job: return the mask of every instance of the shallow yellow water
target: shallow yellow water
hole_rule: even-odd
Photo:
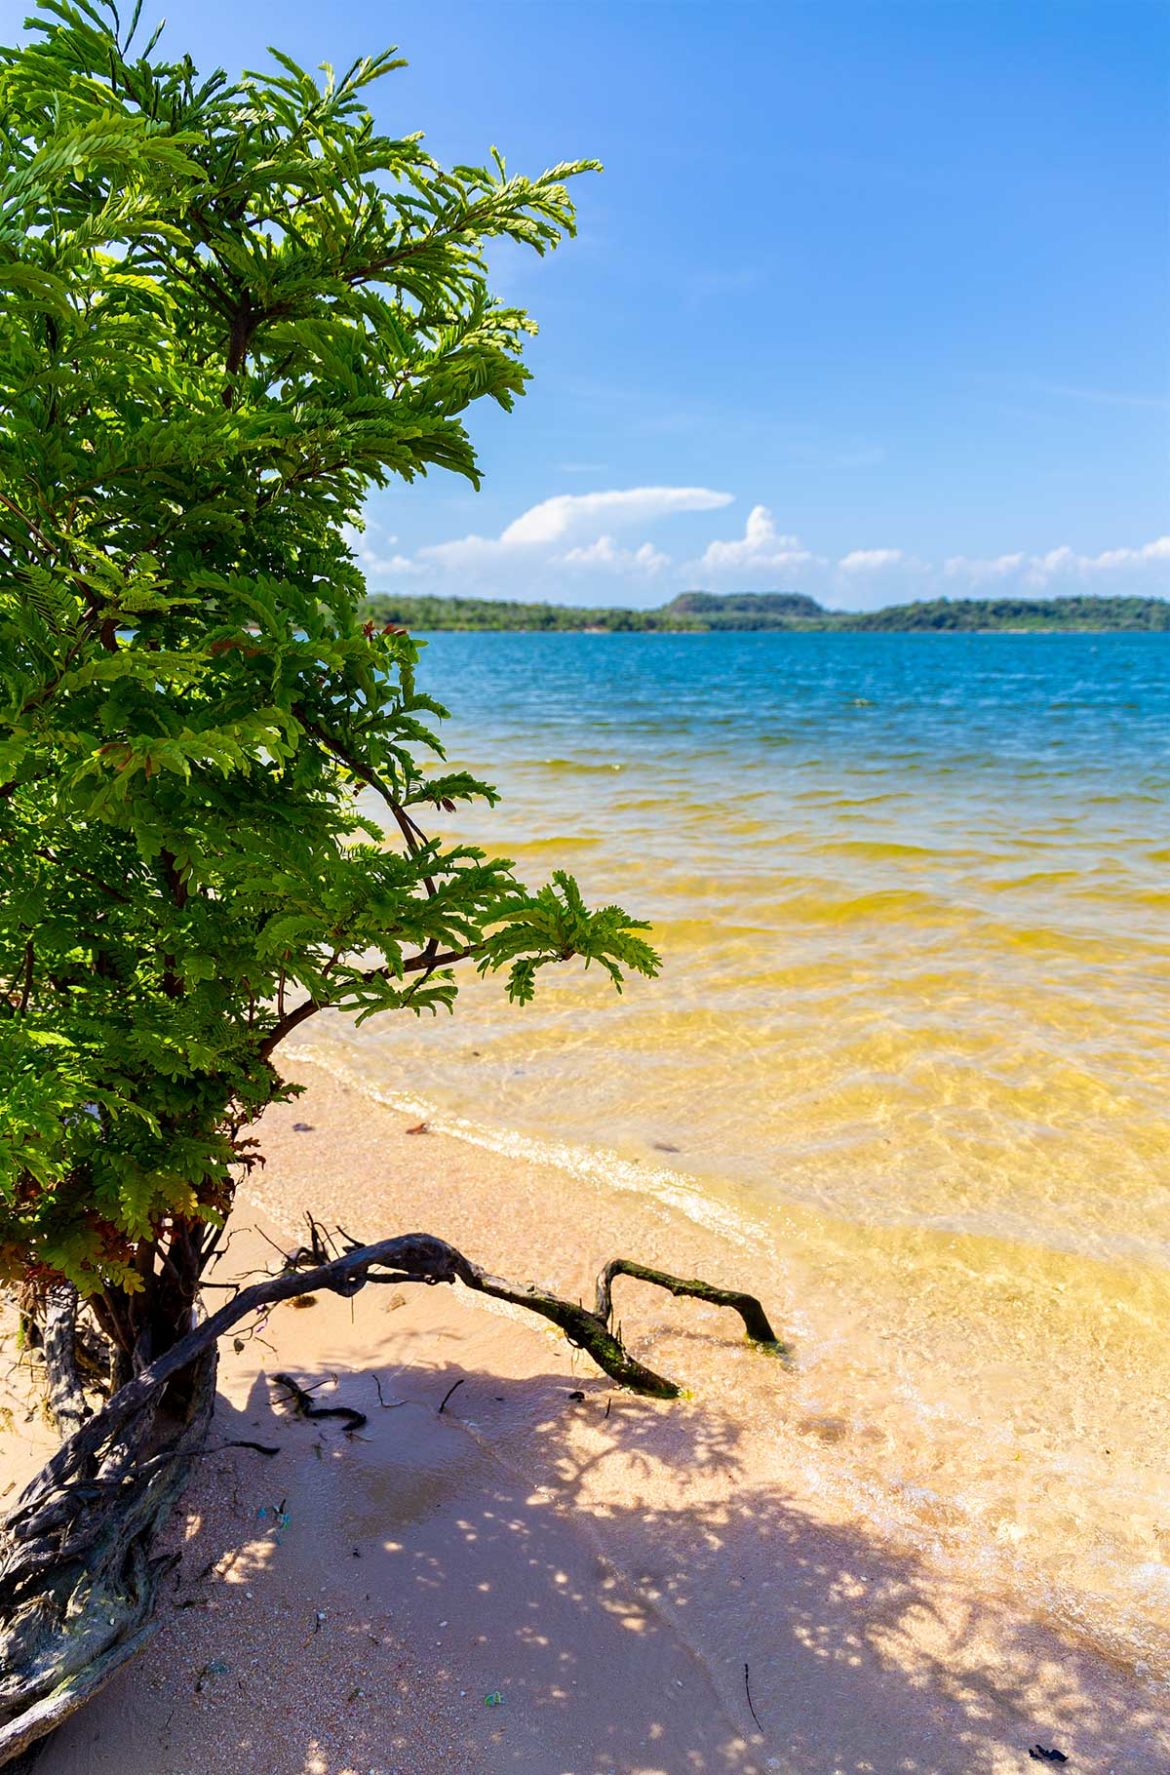
[[[595,901],[615,897],[652,919],[665,972],[616,1001],[594,977],[560,976],[525,1011],[508,1010],[497,985],[472,984],[454,1022],[348,1028],[322,1018],[301,1045],[376,1087],[468,1119],[490,1139],[508,1129],[655,1190],[683,1178],[750,1237],[753,1224],[788,1256],[798,1358],[810,1387],[809,1482],[830,1487],[891,1535],[908,1537],[1170,1679],[1170,1115],[1166,757],[1127,745],[1115,704],[1093,691],[1092,720],[1068,717],[1068,744],[1038,761],[1026,732],[1015,751],[1002,740],[1015,699],[1039,694],[1012,681],[948,725],[939,711],[953,673],[914,689],[881,659],[866,666],[865,701],[798,687],[771,718],[791,734],[718,729],[719,697],[664,698],[590,725],[585,691],[540,719],[484,701],[480,723],[454,733],[461,762],[490,766],[507,797],[495,814],[463,813],[449,827],[515,857],[529,880],[565,862]],[[695,681],[694,653],[673,670]]]

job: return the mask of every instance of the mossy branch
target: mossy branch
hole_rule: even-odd
[[[697,1298],[713,1305],[731,1308],[740,1314],[747,1336],[751,1341],[780,1350],[787,1348],[776,1335],[760,1301],[750,1293],[716,1287],[697,1278],[685,1279],[618,1257],[607,1264],[598,1277],[595,1316],[608,1326],[612,1321],[612,1282],[619,1275],[625,1275],[660,1287],[677,1297]]]

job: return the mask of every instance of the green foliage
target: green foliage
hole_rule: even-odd
[[[619,909],[588,914],[568,877],[531,896],[503,860],[423,832],[415,815],[494,792],[464,773],[442,773],[434,723],[444,712],[418,685],[419,644],[363,618],[364,582],[345,539],[370,488],[440,468],[479,481],[464,415],[484,397],[509,410],[527,381],[520,354],[531,320],[490,295],[484,248],[498,238],[547,252],[574,228],[566,181],[592,163],[572,163],[531,179],[510,173],[496,153],[486,168],[440,168],[416,138],[381,135],[365,107],[365,89],[401,65],[391,51],[316,81],[284,57],[236,82],[131,46],[111,5],[43,0],[28,43],[0,53],[0,833],[0,1277],[63,1275],[107,1296],[148,1286],[178,1227],[222,1220],[249,1149],[241,1131],[285,1089],[270,1059],[280,1040],[316,1009],[432,1011],[455,1000],[458,967],[508,968],[511,997],[527,1000],[540,967],[573,956],[651,975],[657,959]]]
[[[810,597],[795,593],[750,593],[716,594],[690,591],[655,609],[587,608],[551,604],[374,593],[366,601],[368,615],[418,631],[443,630],[667,632],[789,630],[889,631],[904,632],[923,630],[1170,631],[1170,602],[1160,598],[1075,596],[1052,599],[938,600],[893,606],[875,612],[840,612],[825,610]]]
[[[854,619],[852,626],[865,630],[884,631],[949,630],[953,631],[1022,630],[1087,632],[1106,631],[1170,631],[1170,602],[1157,598],[1131,596],[1107,597],[1077,595],[1052,599],[930,600],[864,613]]]
[[[641,629],[660,626],[661,611],[632,611],[613,608],[590,608],[544,603],[429,595],[401,595],[378,591],[367,597],[366,613],[377,622],[388,622],[421,632],[446,630],[479,631],[563,632],[590,629]]]
[[[536,895],[510,900],[504,916],[488,937],[479,966],[481,973],[511,963],[507,991],[513,1002],[527,1003],[533,997],[537,970],[549,963],[566,960],[577,954],[585,958],[585,966],[596,959],[620,992],[623,984],[622,964],[650,976],[657,971],[657,957],[646,942],[632,935],[634,927],[621,907],[608,906],[591,913],[584,903],[574,878],[562,871],[555,871],[552,883],[542,888]]]

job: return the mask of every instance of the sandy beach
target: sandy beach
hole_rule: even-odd
[[[791,1368],[749,1349],[729,1315],[625,1282],[618,1307],[631,1345],[687,1387],[685,1400],[666,1406],[621,1395],[552,1329],[445,1288],[368,1289],[352,1303],[320,1296],[310,1308],[286,1306],[224,1356],[214,1439],[174,1527],[179,1566],[165,1580],[160,1629],[150,1646],[36,1758],[37,1775],[506,1775],[762,1775],[969,1775],[1031,1767],[1030,1746],[1061,1750],[1078,1775],[1164,1770],[1170,1758],[1164,1701],[1154,1686],[849,1517],[810,1481],[806,1452],[849,1435],[849,1411],[808,1413],[800,1339]],[[306,1095],[264,1119],[267,1166],[248,1185],[219,1281],[276,1260],[267,1239],[287,1248],[306,1209],[363,1237],[416,1229],[438,1232],[502,1273],[585,1295],[604,1258],[619,1253],[758,1290],[783,1327],[796,1317],[799,1282],[763,1241],[758,1252],[662,1201],[500,1155],[429,1129],[302,1063]],[[355,1406],[369,1421],[350,1439],[337,1420],[290,1417],[275,1373],[290,1372],[323,1403]],[[34,1468],[49,1443],[35,1420],[6,1441],[7,1485]],[[222,1445],[241,1438],[279,1448],[274,1457]]]

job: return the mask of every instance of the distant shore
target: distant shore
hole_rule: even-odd
[[[918,633],[1037,633],[1170,632],[1170,600],[1160,598],[1079,596],[1050,599],[939,599],[890,606],[873,612],[829,611],[804,594],[777,592],[721,595],[690,591],[654,609],[592,608],[486,599],[397,596],[380,592],[369,595],[365,608],[369,619],[417,630],[610,633],[799,632]]]

